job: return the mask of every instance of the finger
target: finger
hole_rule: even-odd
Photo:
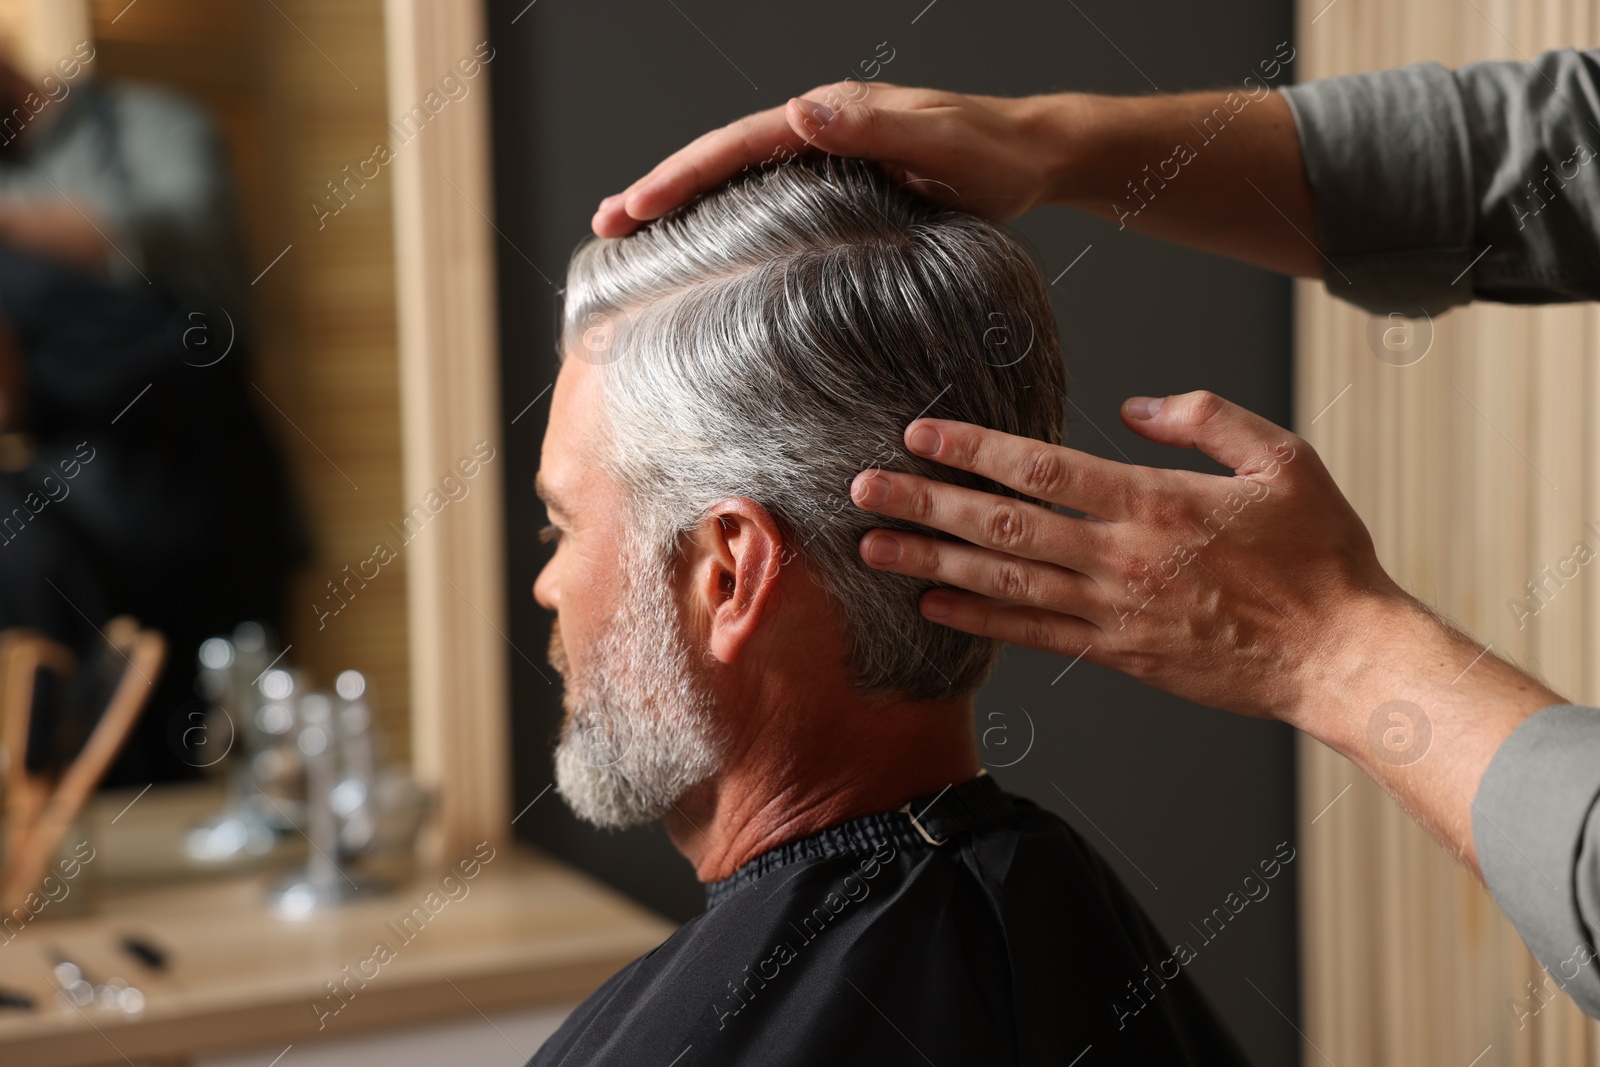
[[[1072,658],[1088,657],[1092,663],[1100,661],[1091,653],[1095,645],[1106,641],[1105,630],[1083,619],[1035,607],[1008,605],[974,594],[955,590],[935,589],[924,594],[919,603],[921,614],[929,620],[965,632]]]
[[[720,186],[747,166],[754,167],[770,162],[781,162],[806,148],[806,141],[791,129],[782,106],[748,116],[702,136],[670,156],[623,194],[621,206],[632,221],[651,221],[684,204],[696,196]]]
[[[928,152],[927,134],[934,112],[930,109],[884,108],[860,104],[836,106],[808,97],[797,97],[789,102],[784,113],[791,130],[814,147],[835,155],[903,165]]]
[[[636,230],[643,222],[660,216],[703,192],[716,187],[747,165],[758,165],[774,155],[782,156],[780,145],[804,149],[804,144],[787,126],[781,106],[756,113],[701,136],[668,157],[620,193],[604,198],[591,223],[600,237],[621,237]]]
[[[966,544],[901,531],[873,530],[864,535],[859,549],[862,559],[875,569],[936,581],[1009,603],[1029,605],[1072,614],[1097,623],[1113,619],[1114,613],[1101,595],[1098,584],[1081,573],[1051,564],[1037,562]]]
[[[628,216],[623,206],[624,194],[614,194],[603,199],[600,203],[591,221],[591,228],[597,236],[606,238],[623,237],[637,229],[642,224]]]
[[[858,474],[851,484],[851,500],[864,510],[906,520],[948,533],[973,544],[1032,560],[1042,560],[1090,575],[1103,570],[1099,557],[1106,552],[1107,526],[1054,512],[1028,501],[986,493],[910,474],[872,469]]]
[[[759,112],[704,135],[673,154],[622,192],[603,199],[591,222],[594,232],[601,237],[622,237],[697,196],[721,185],[746,167],[781,161],[810,151],[810,133],[821,131],[818,147],[837,154],[876,159],[900,165],[900,160],[888,160],[883,153],[926,153],[926,122],[909,129],[895,119],[912,112],[871,108],[872,114],[837,120],[847,112],[864,111],[835,85],[814,88],[806,100]],[[878,88],[879,98],[915,102],[927,95],[882,83]],[[820,106],[827,119],[819,122],[804,105]]]
[[[926,175],[949,172],[951,161],[940,154],[948,152],[950,139],[946,121],[947,107],[894,108],[853,105],[837,109],[819,105],[806,98],[798,98],[789,104],[788,116],[791,128],[814,148],[842,157],[865,159],[878,164],[903,187],[940,205],[962,204],[962,194],[946,181]]]
[[[965,423],[938,419],[917,419],[906,428],[905,439],[908,450],[961,470],[977,473],[1027,495],[1091,514],[1104,519],[1121,520],[1130,517],[1138,480],[1147,490],[1150,471],[1049,443]]]
[[[1161,444],[1195,448],[1241,475],[1253,475],[1281,461],[1284,450],[1291,454],[1304,443],[1297,436],[1261,416],[1208,391],[1203,390],[1161,398],[1135,397],[1124,403],[1121,414],[1126,425],[1140,435]]]

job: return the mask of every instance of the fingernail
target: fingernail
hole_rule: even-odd
[[[1134,397],[1125,402],[1125,409],[1130,417],[1142,420],[1152,418],[1161,410],[1165,398]]]
[[[835,116],[833,109],[826,105],[797,96],[794,101],[803,114],[820,126],[824,126],[832,121]]]
[[[907,438],[907,446],[915,453],[926,456],[931,456],[937,453],[941,445],[941,436],[938,431],[927,425],[922,425],[911,431]]]
[[[852,486],[852,497],[857,504],[864,507],[876,507],[885,504],[890,498],[891,488],[887,480],[870,472],[863,472],[855,477]]]
[[[891,536],[883,534],[871,535],[867,546],[867,558],[871,563],[881,565],[893,564],[901,557],[901,550],[898,540]]]
[[[622,194],[612,194],[602,199],[598,206],[597,211],[603,211],[617,202],[621,198]]]
[[[930,593],[923,598],[921,606],[923,614],[927,617],[936,619],[947,617],[952,613],[953,604],[950,598],[938,593]]]

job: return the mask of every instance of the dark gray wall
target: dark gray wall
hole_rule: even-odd
[[[508,511],[516,811],[533,801],[551,781],[549,750],[560,716],[559,692],[544,658],[549,623],[529,592],[545,553],[534,538],[543,514],[531,491],[549,395],[528,406],[554,379],[552,295],[598,201],[704,130],[856,70],[886,42],[895,52],[881,79],[966,91],[1010,95],[1064,89],[1132,93],[1237,85],[1292,34],[1288,0],[1248,0],[1182,5],[1083,0],[1062,5],[963,0],[822,0],[804,5],[726,0],[642,0],[632,3],[509,0],[490,4],[496,184]],[[1168,936],[1198,949],[1190,968],[1260,1064],[1298,1063],[1295,864],[1208,944],[1194,930],[1280,842],[1294,841],[1292,750],[1288,729],[1199,708],[1083,662],[1058,679],[1066,661],[1013,650],[978,701],[987,759],[1004,785],[1060,813],[1104,853]],[[1216,470],[1200,456],[1150,445],[1123,428],[1115,412],[1125,396],[1210,388],[1286,425],[1290,409],[1289,283],[1263,272],[1161,244],[1065,210],[1048,208],[1016,224],[1050,280],[1093,245],[1052,288],[1071,380],[1070,443],[1094,454],[1148,464]],[[552,791],[519,818],[517,832],[679,920],[701,909],[692,873],[659,829],[604,835],[577,823]]]

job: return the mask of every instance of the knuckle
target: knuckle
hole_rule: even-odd
[[[1210,488],[1207,475],[1197,477],[1186,471],[1158,472],[1151,483],[1129,490],[1129,513],[1143,525],[1162,528],[1186,524],[1191,500],[1202,500]]]
[[[1111,573],[1115,575],[1124,590],[1136,587],[1137,583],[1148,573],[1149,565],[1142,555],[1129,550],[1120,550],[1111,555]]]
[[[1115,515],[1139,517],[1143,515],[1146,499],[1136,488],[1120,483],[1112,484],[1109,496],[1109,506],[1103,509]]]
[[[1025,646],[1043,650],[1052,650],[1059,641],[1054,627],[1044,616],[1032,615],[1024,621],[1019,643]]]
[[[1281,441],[1269,448],[1270,461],[1280,466],[1288,465],[1299,456],[1317,456],[1316,451],[1306,439],[1294,433],[1286,433]]]
[[[1071,474],[1069,466],[1059,452],[1050,448],[1040,448],[1032,451],[1025,460],[1021,474],[1022,490],[1035,497],[1046,498],[1059,495],[1067,489]]]
[[[855,94],[849,81],[841,81],[831,86],[824,102],[834,111],[836,120],[845,115],[851,116],[845,121],[865,121],[867,116],[856,114],[859,109],[855,105]]]
[[[1224,410],[1226,403],[1219,395],[1207,390],[1201,390],[1191,394],[1190,407],[1192,415],[1192,420],[1196,426],[1203,426]]]
[[[1019,507],[1009,502],[1002,502],[991,507],[984,521],[984,526],[989,542],[996,547],[1007,550],[1014,550],[1025,545],[1029,539],[1029,532]]]
[[[1011,562],[1002,562],[994,572],[993,579],[996,595],[1003,599],[1013,601],[1024,601],[1029,599],[1033,584],[1026,568]]]
[[[978,459],[978,444],[964,434],[945,434],[944,444],[936,457],[942,464],[964,470],[971,470]]]
[[[913,539],[905,558],[912,573],[924,577],[932,577],[938,575],[942,568],[943,559],[938,542]]]
[[[1166,529],[1178,526],[1184,522],[1183,509],[1169,497],[1158,496],[1145,499],[1141,511],[1141,517],[1146,525]]]
[[[923,483],[912,486],[908,494],[906,503],[908,517],[921,521],[931,518],[935,510],[934,492],[931,484]]]
[[[962,469],[972,469],[978,462],[980,450],[979,438],[969,432],[959,431],[953,433],[947,432],[943,433],[945,445],[945,462]]]

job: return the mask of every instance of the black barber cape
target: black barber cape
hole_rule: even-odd
[[[530,1061],[533,1067],[556,1065],[778,1065],[931,1064],[941,1067],[972,1065],[1244,1064],[1245,1057],[1141,909],[1099,855],[1063,821],[1027,800],[1007,794],[986,774],[893,812],[858,818],[766,853],[707,890],[709,907],[654,950],[627,966],[582,1003]]]

